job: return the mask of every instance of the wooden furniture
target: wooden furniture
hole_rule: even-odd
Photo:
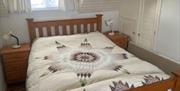
[[[61,35],[68,35],[72,34],[87,33],[89,32],[100,31],[101,33],[102,29],[102,16],[104,15],[99,14],[95,16],[97,17],[96,18],[92,18],[78,19],[61,20],[47,21],[33,21],[33,19],[27,19],[29,31],[29,33],[31,44],[35,38],[40,37],[50,36]],[[45,30],[47,34],[45,36]],[[51,33],[55,32],[54,33],[54,34]]]
[[[154,83],[149,85],[147,85],[133,89],[127,90],[130,91],[169,91],[169,89],[172,89],[170,91],[180,91],[180,84],[177,83],[179,83],[178,79],[180,78],[180,73],[179,75],[180,71],[178,71],[174,74],[176,75],[173,75],[170,79],[159,82]]]
[[[104,34],[112,41],[117,45],[122,48],[127,49],[128,45],[128,36],[124,34],[120,33],[117,31],[117,33],[116,31],[114,35],[109,35],[109,32],[105,32]]]
[[[27,19],[29,34],[31,43],[38,37],[54,36],[59,35],[75,34],[82,33],[86,33],[96,31],[102,31],[102,15],[95,15],[98,17],[94,18],[89,18],[79,19],[63,20],[45,21],[38,21],[34,22],[33,19]],[[176,71],[178,72],[174,72],[170,79],[154,83],[155,84],[152,84],[140,87],[131,89],[127,91],[168,91],[166,90],[171,89],[174,91],[180,91],[180,71]],[[108,36],[108,35],[106,36],[118,43],[119,45],[118,41],[119,35],[115,35],[115,37],[113,36]],[[45,32],[44,32],[45,30],[47,34],[45,36]],[[125,47],[126,45],[122,46]],[[54,33],[54,34],[52,33],[53,31]],[[75,31],[76,29],[76,33]],[[117,41],[116,39],[117,37]]]
[[[30,45],[28,44],[23,44],[22,43],[21,48],[17,49],[13,49],[10,47],[6,47],[2,48],[1,53],[3,60],[3,66],[6,82],[7,84],[11,84],[13,83],[25,81],[26,77],[27,65],[30,49]]]

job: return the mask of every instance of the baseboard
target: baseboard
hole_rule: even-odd
[[[128,50],[129,52],[142,59],[149,62],[150,63],[151,63],[157,66],[165,72],[170,74],[172,72],[180,69],[180,64],[177,63],[172,60],[166,58],[154,53],[139,47],[132,43],[129,43]]]

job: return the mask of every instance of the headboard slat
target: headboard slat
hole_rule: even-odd
[[[38,29],[39,35],[39,37],[43,37],[44,35],[43,34],[43,30],[40,26]]]
[[[74,31],[74,25],[70,25],[70,34],[75,34]]]
[[[99,31],[101,32],[102,30],[102,16],[103,16],[102,14],[98,14],[97,16],[96,14],[96,18],[91,18],[77,19],[61,20],[45,21],[33,21],[33,19],[27,19],[29,34],[31,44],[37,37],[36,34],[37,36],[35,28],[38,28],[38,35],[41,37],[45,36],[42,34],[44,34],[43,27],[46,27],[47,36],[55,36],[51,34],[53,33],[52,32],[54,30],[55,35],[60,35],[60,31],[61,33],[62,31],[62,35],[66,35],[70,33],[71,34],[75,34],[75,31],[74,26],[75,26],[78,28],[76,29],[77,33],[82,33],[81,30],[81,25],[84,25],[84,29],[83,32],[86,33],[90,31],[90,32]],[[62,29],[63,30],[59,31],[59,26],[63,27],[62,28]],[[96,29],[98,30],[95,30],[94,25],[95,24],[97,24]],[[88,30],[89,28],[88,29],[88,24],[90,24],[90,30]],[[51,27],[54,27],[54,29],[52,30]],[[66,28],[69,27],[68,29]],[[70,31],[67,31],[68,30]]]
[[[67,29],[66,25],[62,25],[63,33],[63,35],[67,35]]]
[[[88,31],[87,24],[84,24],[84,33],[88,33]]]
[[[77,33],[81,33],[81,24],[78,24],[77,27]]]
[[[90,32],[91,32],[95,31],[94,27],[94,23],[91,23],[90,26]]]
[[[59,26],[57,25],[55,25],[55,35],[60,35],[59,30]]]
[[[47,35],[50,36],[52,35],[51,32],[52,31],[50,26],[48,26],[46,27]]]

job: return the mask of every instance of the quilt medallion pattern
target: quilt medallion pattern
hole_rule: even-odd
[[[28,91],[123,91],[145,85],[150,84],[170,78],[165,73],[155,66],[140,59],[129,53],[125,50],[117,46],[108,39],[100,33],[96,32],[94,33],[86,34],[82,35],[64,36],[60,36],[49,38],[41,38],[36,41],[33,45],[29,59],[29,63],[27,81],[26,87]]]

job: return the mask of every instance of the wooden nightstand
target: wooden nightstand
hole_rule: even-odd
[[[128,36],[124,34],[120,33],[117,31],[116,30],[114,35],[109,35],[109,32],[105,32],[104,35],[105,35],[112,41],[117,45],[122,48],[127,49],[129,40],[128,41]]]
[[[6,47],[2,48],[1,53],[3,60],[2,64],[3,64],[4,73],[5,75],[6,83],[9,84],[20,82],[21,82],[25,81],[26,77],[26,73],[27,69],[28,60],[30,49],[30,45],[28,44],[21,44],[21,48],[17,49],[13,49],[10,47]]]

